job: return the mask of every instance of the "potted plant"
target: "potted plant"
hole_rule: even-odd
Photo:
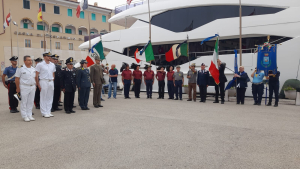
[[[188,93],[189,91],[188,86],[189,85],[183,85],[183,93],[189,94]]]
[[[295,100],[296,98],[296,91],[297,93],[296,89],[290,86],[289,86],[285,88],[284,89],[285,97],[291,100]]]
[[[232,88],[228,89],[228,97],[235,97],[236,95],[236,89],[234,87],[230,87]]]

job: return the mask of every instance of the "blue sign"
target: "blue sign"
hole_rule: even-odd
[[[264,47],[262,50],[260,45],[258,48],[257,66],[257,72],[264,71],[266,77],[268,74],[269,70],[272,70],[274,75],[275,74],[277,73],[277,45],[273,45],[270,49],[268,47]]]

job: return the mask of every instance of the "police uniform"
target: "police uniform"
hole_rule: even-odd
[[[278,107],[279,97],[278,99],[279,87],[279,83],[280,71],[276,71],[278,72],[273,76],[269,76],[269,101],[267,105],[267,106],[271,106],[272,105],[272,101],[273,93],[275,94],[275,103],[274,107]],[[270,70],[269,74],[273,74],[272,70],[271,72]]]
[[[176,71],[173,76],[174,77],[175,91],[176,98],[173,100],[178,100],[178,96],[179,97],[181,101],[182,99],[182,93],[183,77],[183,72],[179,71],[179,72]],[[178,68],[180,68],[180,66],[175,67]]]
[[[130,99],[129,94],[131,84],[132,74],[131,70],[127,69],[129,70],[126,69],[122,71],[122,74],[121,74],[124,85],[124,95],[125,99]],[[126,67],[128,66],[129,68],[129,66],[127,63]]]
[[[198,72],[197,85],[199,86],[200,96],[201,99],[200,102],[206,102],[207,91],[207,87],[209,83],[209,76],[210,78],[209,71],[205,69],[203,70],[199,70]],[[205,66],[203,63],[202,66]]]
[[[61,91],[60,81],[62,68],[60,65],[56,64],[55,67],[56,71],[55,72],[54,85],[54,89],[53,100],[51,112],[63,110],[58,108],[59,103],[59,99]],[[57,60],[59,59],[59,56],[55,54],[56,55],[51,55],[52,59]]]
[[[34,98],[34,102],[36,109],[40,109],[40,91],[38,87],[39,86],[36,86],[35,97]],[[40,59],[42,58],[38,58],[34,60],[36,63],[36,65],[44,60]]]
[[[265,75],[263,72],[258,72],[260,73],[255,72],[254,75],[252,83],[252,92],[254,101],[254,105],[261,105],[262,97],[262,96],[264,92],[263,89],[264,91],[264,86],[263,79]]]
[[[10,111],[11,113],[15,113],[20,112],[17,109],[18,105],[18,101],[14,96],[14,95],[16,92],[15,75],[18,68],[17,67],[9,66],[10,67],[6,67],[3,73],[3,75],[8,77],[8,81],[6,82],[5,82],[8,88],[8,92],[9,100]],[[17,61],[18,59],[18,57],[14,56],[9,59],[11,61]]]
[[[73,111],[73,105],[76,88],[76,73],[73,69],[69,69],[67,66],[66,68],[62,70],[61,75],[61,79],[60,81],[61,85],[61,89],[63,89],[64,93],[64,107],[66,114],[75,113],[75,111]],[[66,60],[66,64],[73,65],[73,58],[71,57]]]
[[[215,93],[216,91],[215,98],[215,102],[213,103],[219,103],[219,99],[218,98],[220,94],[221,96],[221,104],[224,104],[225,100],[224,101],[225,91],[225,84],[227,81],[227,77],[226,79],[225,73],[226,63],[221,63],[221,65],[219,67],[219,79],[220,83],[219,84],[215,84]]]
[[[76,78],[80,69],[81,70],[83,66],[84,65],[80,64],[80,67],[76,68]],[[78,103],[80,103],[80,92],[78,92]],[[73,103],[73,105],[74,105],[74,104]]]
[[[90,79],[90,74],[89,69],[81,67],[77,72],[76,78],[77,84],[77,86],[79,90],[80,97],[79,104],[82,110],[89,110],[88,106],[88,102],[89,98],[91,84]],[[80,63],[83,64],[88,62],[86,60],[82,60]]]
[[[156,77],[158,81],[158,85],[159,89],[158,91],[159,95],[158,99],[164,99],[165,85],[165,80],[166,72],[164,71],[157,71]],[[165,68],[163,67],[158,67],[158,70],[160,70],[161,68]]]
[[[22,118],[26,121],[32,121],[36,120],[32,117],[32,111],[34,100],[35,93],[36,87],[36,79],[35,81],[36,74],[35,67],[34,69],[31,65],[29,69],[25,64],[23,67],[17,69],[16,76],[19,80],[19,87],[22,99],[21,100],[21,107],[20,105],[21,114]]]
[[[143,75],[144,76],[144,80],[146,84],[147,98],[153,99],[152,98],[152,89],[154,81],[154,72],[152,70],[148,71],[148,69],[147,71],[148,67],[153,67],[151,66],[146,65],[145,70],[146,68],[146,70]]]

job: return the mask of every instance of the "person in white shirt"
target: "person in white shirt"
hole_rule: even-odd
[[[35,68],[32,67],[32,60],[30,56],[24,56],[24,63],[23,67],[17,69],[15,79],[16,85],[16,89],[17,93],[21,93],[21,105],[20,107],[21,111],[21,115],[25,122],[28,122],[36,120],[32,117],[32,112],[36,87],[36,79],[35,81],[36,73]]]
[[[51,53],[49,52],[43,54],[44,60],[44,61],[38,64],[35,69],[36,69],[36,80],[38,87],[40,91],[40,108],[42,116],[46,118],[53,117],[54,117],[51,113],[52,104],[53,102],[54,86],[55,70],[56,72],[55,66],[54,64],[50,62],[51,57]]]

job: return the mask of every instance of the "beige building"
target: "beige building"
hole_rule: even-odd
[[[33,56],[33,58],[42,57],[42,53],[44,52],[44,33],[46,37],[46,51],[52,51],[53,54],[58,54],[63,63],[69,57],[73,57],[77,62],[86,57],[88,53],[87,51],[82,51],[77,47],[84,42],[84,37],[90,33],[93,34],[103,34],[111,31],[111,26],[108,22],[113,10],[110,9],[99,7],[96,2],[94,5],[89,5],[88,9],[82,12],[81,13],[79,18],[76,17],[76,9],[79,3],[75,0],[0,0],[0,20],[4,23],[6,17],[9,12],[11,13],[12,21],[16,22],[17,26],[11,23],[5,30],[0,25],[0,51],[1,73],[4,67],[10,65],[9,59],[11,56],[11,34],[12,36],[12,52],[14,56],[19,56],[20,65],[23,64],[22,56],[27,55]],[[37,15],[38,15],[39,7],[42,7],[44,23],[42,22],[38,22]],[[89,19],[90,21],[90,31],[89,28]]]

